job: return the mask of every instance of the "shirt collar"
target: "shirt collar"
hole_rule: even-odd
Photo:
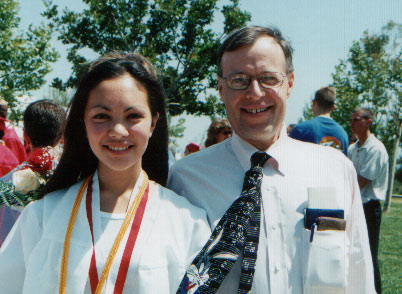
[[[374,134],[371,133],[366,140],[360,147],[358,143],[360,142],[356,142],[357,146],[359,149],[368,148],[371,144],[371,143],[374,139]]]
[[[280,135],[277,141],[264,151],[272,157],[267,161],[274,169],[278,171],[282,174],[286,174],[286,152],[283,151],[289,148],[285,148],[289,140],[286,132],[286,128],[282,124]],[[251,165],[250,159],[252,155],[259,150],[241,138],[234,132],[233,133],[231,140],[232,147],[236,156],[238,159],[244,171],[245,172],[250,169]]]

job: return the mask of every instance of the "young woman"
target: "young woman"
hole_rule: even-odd
[[[93,63],[80,81],[71,105],[65,131],[64,151],[53,176],[45,187],[44,197],[26,207],[2,247],[0,253],[0,288],[2,293],[151,293],[175,293],[187,267],[209,237],[210,232],[204,211],[191,205],[183,198],[162,187],[167,179],[168,160],[167,126],[163,91],[155,76],[151,64],[139,54],[107,56]]]

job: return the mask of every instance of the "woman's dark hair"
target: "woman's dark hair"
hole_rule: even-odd
[[[142,167],[147,173],[150,179],[164,186],[166,184],[168,171],[168,133],[164,92],[160,84],[155,75],[154,69],[150,70],[152,66],[146,58],[138,54],[119,54],[115,53],[101,58],[92,63],[79,81],[77,89],[72,99],[69,110],[64,137],[64,149],[59,163],[53,175],[42,191],[43,195],[59,189],[67,187],[89,176],[96,170],[98,164],[98,160],[91,149],[86,134],[84,119],[85,110],[90,92],[93,89],[103,81],[119,77],[128,74],[141,84],[146,89],[148,96],[148,100],[152,116],[159,114],[159,118],[142,159]]]

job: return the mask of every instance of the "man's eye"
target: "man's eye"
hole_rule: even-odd
[[[234,84],[241,84],[243,85],[248,83],[248,82],[247,78],[243,77],[234,77],[231,79],[231,83]]]
[[[276,76],[272,75],[265,75],[267,76],[262,76],[261,78],[261,82],[265,84],[271,85],[275,85],[279,83],[280,81]]]

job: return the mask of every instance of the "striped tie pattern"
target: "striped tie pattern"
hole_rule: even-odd
[[[241,276],[239,283],[238,293],[248,293],[251,289],[254,274],[257,255],[259,238],[261,215],[261,186],[263,175],[263,166],[270,156],[264,152],[255,152],[251,158],[251,168],[246,172],[241,195],[236,199],[223,216],[214,230],[210,238],[204,247],[197,256],[187,271],[176,294],[194,294],[203,293],[214,294],[219,288],[224,279],[231,270],[241,251],[243,251],[242,269]]]

